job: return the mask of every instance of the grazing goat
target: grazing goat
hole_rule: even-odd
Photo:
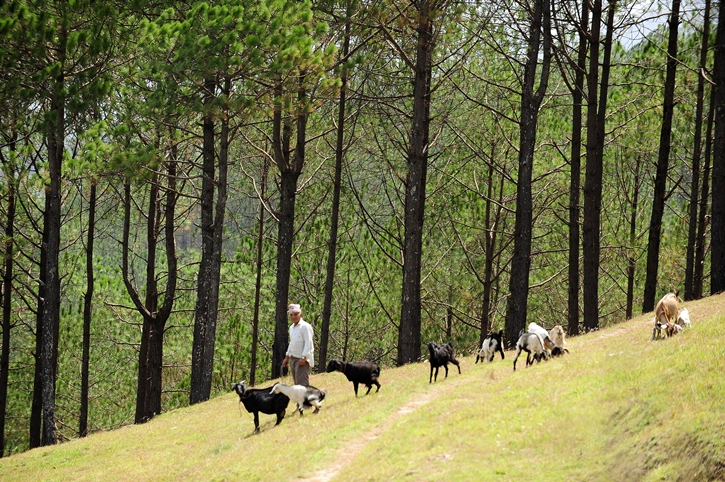
[[[551,351],[556,345],[551,339],[547,330],[536,323],[534,322],[529,324],[528,333],[534,333],[538,334],[541,338],[543,342],[545,349]]]
[[[555,345],[562,348],[566,346],[565,334],[564,330],[561,325],[555,325],[549,332],[549,337],[554,344]]]
[[[540,362],[542,356],[545,360],[549,360],[549,353],[544,347],[544,342],[541,336],[536,333],[524,333],[517,342],[516,347],[516,355],[513,364],[513,369],[516,370],[516,363],[521,351],[526,351],[527,355],[526,366],[533,365],[533,361]],[[529,359],[533,353],[533,360]]]
[[[280,383],[276,383],[272,388],[270,393],[281,393],[289,397],[289,399],[297,404],[297,409],[302,417],[303,410],[315,406],[314,413],[318,413],[326,394],[325,389],[321,390],[312,386],[296,385],[290,386],[284,385]]]
[[[438,368],[442,366],[446,369],[446,379],[448,375],[448,363],[452,363],[458,367],[459,374],[461,374],[460,363],[455,359],[454,352],[454,348],[450,343],[446,343],[439,346],[433,342],[429,342],[427,345],[430,353],[430,364],[431,368],[430,373],[429,383],[432,383],[433,379],[437,381]],[[434,378],[433,371],[435,367],[435,376]]]
[[[269,388],[261,389],[248,389],[244,380],[234,385],[233,390],[239,395],[240,401],[248,412],[254,415],[255,432],[259,432],[259,412],[267,414],[277,414],[277,420],[275,425],[279,425],[285,416],[286,411],[290,398],[283,394],[273,394],[269,392]]]
[[[692,325],[691,324],[688,308],[682,308],[678,310],[678,315],[677,324],[683,328],[688,328]]]
[[[655,315],[653,331],[650,341],[660,337],[663,331],[665,332],[666,336],[670,336],[675,333],[672,320],[676,320],[678,313],[678,296],[674,293],[667,293],[657,304],[655,308]]]
[[[330,373],[334,371],[338,371],[346,375],[347,379],[353,383],[355,395],[358,396],[358,387],[360,383],[364,384],[368,389],[365,395],[369,394],[373,384],[377,386],[376,393],[379,391],[381,385],[378,380],[380,373],[380,369],[378,365],[369,361],[353,362],[347,362],[335,360],[331,360],[328,364],[326,372]]]
[[[487,362],[492,362],[496,351],[500,352],[502,360],[505,358],[503,348],[503,329],[498,332],[492,332],[488,334],[487,338],[485,338],[479,351],[478,351],[475,363],[478,363],[479,359],[484,360]]]

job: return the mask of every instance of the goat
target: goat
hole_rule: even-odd
[[[478,363],[479,359],[487,361],[485,362],[492,362],[495,356],[496,351],[500,352],[502,360],[505,358],[503,348],[503,329],[498,332],[492,332],[485,338],[479,351],[478,351],[475,363]]]
[[[281,393],[289,397],[289,399],[297,404],[297,409],[302,417],[304,410],[311,407],[315,407],[314,413],[318,413],[326,394],[325,389],[321,390],[312,386],[296,385],[288,386],[277,382],[272,388],[270,393]]]
[[[557,345],[551,351],[551,356],[552,358],[562,356],[565,354],[569,354],[569,350],[567,349]]]
[[[547,330],[536,323],[534,322],[529,324],[528,333],[534,333],[538,334],[541,338],[543,342],[545,349],[551,351],[556,345],[551,339]]]
[[[454,352],[454,348],[450,343],[446,343],[439,346],[433,342],[429,342],[427,345],[430,353],[430,364],[431,368],[430,373],[429,383],[432,383],[433,379],[437,381],[438,368],[442,365],[445,369],[447,379],[448,373],[447,363],[452,363],[458,367],[459,374],[461,374],[460,363],[455,359]],[[435,367],[435,376],[434,378],[433,371]]]
[[[555,325],[549,332],[549,337],[554,344],[554,345],[562,348],[566,346],[565,333],[563,327],[560,325]]]
[[[277,418],[275,425],[279,425],[285,416],[286,411],[290,398],[284,394],[270,394],[269,388],[261,389],[248,389],[244,380],[234,385],[233,389],[239,396],[239,402],[243,404],[246,410],[254,415],[255,432],[259,432],[259,412],[266,414],[276,414]]]
[[[545,360],[549,360],[549,352],[544,347],[544,342],[541,336],[536,333],[524,333],[517,342],[516,347],[516,356],[513,365],[514,372],[516,369],[516,363],[521,351],[526,351],[527,355],[526,366],[533,365],[533,361],[540,362],[542,356]],[[533,360],[529,359],[533,352]]]
[[[338,371],[344,374],[353,384],[356,398],[358,394],[358,387],[360,383],[364,384],[368,389],[365,395],[368,395],[371,389],[373,384],[377,386],[376,393],[379,391],[381,385],[378,380],[380,373],[380,369],[378,365],[368,361],[354,362],[347,362],[335,360],[331,360],[328,364],[326,372],[330,373],[334,371]]]
[[[683,328],[688,328],[692,325],[691,324],[688,308],[682,308],[678,310],[678,315],[677,324]]]
[[[671,336],[675,331],[672,320],[677,319],[678,313],[678,296],[674,293],[668,293],[661,299],[660,299],[655,308],[655,314],[653,332],[650,341],[660,337],[663,331],[665,332],[666,336]]]

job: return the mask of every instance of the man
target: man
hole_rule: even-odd
[[[284,359],[281,366],[285,367],[289,364],[291,374],[296,385],[300,385],[309,386],[309,376],[310,368],[314,366],[313,349],[313,329],[311,325],[302,319],[302,312],[299,304],[290,304],[288,308],[288,315],[292,323],[289,330],[290,340],[285,359]]]

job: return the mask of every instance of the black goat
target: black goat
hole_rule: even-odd
[[[453,346],[449,343],[446,343],[439,346],[433,342],[429,342],[427,345],[430,353],[430,363],[431,367],[429,383],[437,379],[438,368],[442,365],[445,369],[447,378],[448,370],[447,364],[452,363],[458,367],[459,375],[461,372],[459,362],[455,359]],[[435,376],[434,378],[433,371],[435,367]]]
[[[367,387],[366,395],[369,394],[373,384],[377,386],[376,392],[379,391],[381,385],[378,380],[380,373],[380,369],[378,365],[369,361],[353,362],[347,362],[335,360],[331,360],[328,364],[327,369],[327,373],[338,371],[346,375],[347,379],[353,383],[356,397],[358,394],[358,385],[361,383]]]
[[[279,425],[285,416],[286,411],[290,398],[282,393],[274,394],[270,393],[270,388],[258,389],[250,389],[246,387],[244,380],[234,385],[233,390],[239,395],[240,401],[248,412],[254,414],[255,433],[259,431],[259,412],[267,414],[277,414],[277,420],[275,425]]]

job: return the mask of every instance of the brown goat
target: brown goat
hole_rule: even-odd
[[[667,293],[657,304],[655,308],[655,314],[654,325],[651,340],[652,340],[659,336],[664,328],[666,336],[671,336],[674,332],[673,325],[675,324],[672,320],[676,320],[678,316],[678,298],[676,293]]]

